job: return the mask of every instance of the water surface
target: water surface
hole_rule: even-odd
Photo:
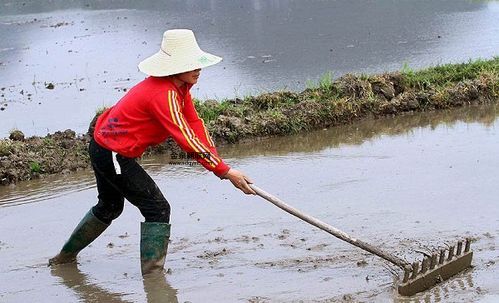
[[[164,30],[174,28],[189,28],[195,30],[201,48],[224,57],[224,62],[204,71],[198,84],[193,89],[193,95],[199,99],[237,97],[282,89],[301,90],[307,87],[307,80],[317,81],[321,75],[331,71],[335,77],[348,72],[378,72],[400,69],[405,63],[413,69],[441,63],[460,62],[478,58],[492,58],[499,48],[499,4],[495,1],[431,0],[325,1],[260,0],[160,1],[0,1],[0,90],[0,109],[0,136],[5,137],[15,127],[30,135],[40,135],[69,128],[84,133],[97,108],[114,104],[132,86],[145,77],[137,69],[138,62],[157,51]],[[44,88],[50,83],[54,84],[54,90]]]
[[[166,266],[171,269],[165,280],[143,280],[140,274],[139,247],[139,223],[142,219],[137,209],[127,203],[123,213],[101,237],[80,254],[78,268],[64,267],[52,270],[46,267],[47,259],[55,254],[80,218],[97,200],[91,172],[86,171],[66,176],[54,176],[34,182],[21,182],[16,187],[0,187],[0,260],[0,275],[4,277],[0,294],[1,302],[39,301],[46,302],[153,302],[166,297],[173,302],[333,302],[345,299],[368,302],[496,302],[499,298],[497,279],[499,268],[498,238],[499,234],[498,181],[497,172],[499,147],[497,135],[499,107],[487,106],[369,121],[288,137],[266,139],[259,142],[221,148],[220,152],[230,164],[248,173],[258,185],[292,205],[345,231],[410,261],[422,258],[418,251],[443,247],[463,237],[474,237],[474,268],[439,286],[410,300],[399,297],[395,292],[389,264],[304,223],[257,197],[245,196],[200,167],[168,166],[169,156],[144,159],[143,164],[157,182],[172,206],[172,238]]]

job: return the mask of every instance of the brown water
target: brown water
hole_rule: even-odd
[[[244,196],[229,184],[196,167],[167,166],[168,156],[147,159],[142,161],[172,205],[172,238],[166,266],[171,270],[164,280],[143,280],[140,274],[139,247],[139,224],[142,215],[128,203],[124,212],[102,236],[80,254],[78,267],[47,268],[46,261],[56,253],[78,221],[96,201],[92,174],[88,171],[0,188],[0,302],[161,302],[165,297],[170,302],[370,302],[497,302],[499,298],[499,253],[497,249],[499,232],[498,182],[499,150],[497,135],[499,108],[488,106],[362,122],[357,124],[288,137],[276,138],[222,148],[220,152],[230,164],[247,172],[258,185],[292,205],[345,231],[410,261],[422,258],[418,250],[441,247],[465,236],[474,238],[474,268],[431,290],[410,299],[400,298],[394,290],[393,276],[387,263],[304,223],[257,197]]]
[[[160,1],[156,0],[135,1],[127,0],[102,1],[98,0],[28,0],[20,1],[0,0],[0,110],[0,138],[6,137],[13,128],[17,128],[29,135],[44,135],[49,132],[70,128],[80,133],[84,132],[98,107],[113,105],[132,86],[145,77],[136,69],[139,61],[158,51],[163,31],[173,28],[190,28],[194,30],[202,48],[223,57],[222,63],[204,70],[199,82],[191,91],[199,99],[233,97],[285,89],[300,91],[306,88],[308,80],[317,81],[323,73],[331,72],[335,78],[348,72],[376,72],[399,70],[406,64],[411,68],[497,56],[499,47],[499,3],[494,1],[448,0],[378,0],[374,1],[350,0],[325,1],[261,0]],[[45,89],[48,83],[54,84],[54,89]]]

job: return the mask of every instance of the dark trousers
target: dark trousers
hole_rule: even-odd
[[[92,139],[89,146],[89,152],[93,169],[95,174],[98,192],[98,202],[92,209],[95,216],[102,221],[108,224],[122,213],[124,205],[125,198],[139,209],[146,222],[162,222],[169,223],[170,215],[170,206],[158,187],[152,179],[138,163],[132,158],[127,158],[120,155],[115,156],[121,169],[121,174],[117,174],[113,160],[112,152],[102,147]]]

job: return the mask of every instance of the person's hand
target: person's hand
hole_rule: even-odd
[[[231,168],[224,176],[221,177],[224,179],[229,179],[234,186],[242,191],[246,194],[257,194],[250,188],[249,184],[253,183],[250,179],[250,178],[245,175],[240,171]]]

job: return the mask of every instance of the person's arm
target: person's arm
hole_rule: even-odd
[[[234,186],[242,191],[247,194],[256,194],[252,188],[247,185],[253,183],[249,177],[248,177],[242,172],[231,168],[222,178],[225,179],[229,179]]]
[[[195,154],[201,156],[195,158],[199,163],[222,179],[229,179],[233,185],[247,194],[255,194],[253,190],[247,185],[252,181],[239,170],[232,169],[214,152],[204,143],[200,139],[187,121],[185,116],[182,111],[177,93],[170,89],[166,94],[157,94],[151,105],[151,110],[156,117],[170,134],[174,140],[182,149],[188,153]]]
[[[191,126],[195,133],[202,141],[205,144],[209,147],[211,152],[218,156],[218,152],[217,151],[214,143],[203,121],[199,116],[192,100],[190,93],[187,93],[184,104],[183,112],[190,126]],[[238,170],[230,168],[228,172],[220,178],[230,180],[233,185],[247,194],[255,194],[255,192],[247,185],[252,183],[251,179]]]
[[[184,103],[183,112],[185,116],[187,121],[196,134],[205,145],[209,147],[212,152],[218,156],[218,152],[217,151],[214,143],[203,121],[199,116],[192,100],[190,93],[187,93]]]
[[[152,112],[177,144],[186,152],[207,169],[211,171],[221,178],[224,175],[229,171],[230,167],[226,164],[202,142],[186,120],[181,108],[177,93],[173,90],[168,90],[166,94],[164,93],[157,94],[150,104]]]

